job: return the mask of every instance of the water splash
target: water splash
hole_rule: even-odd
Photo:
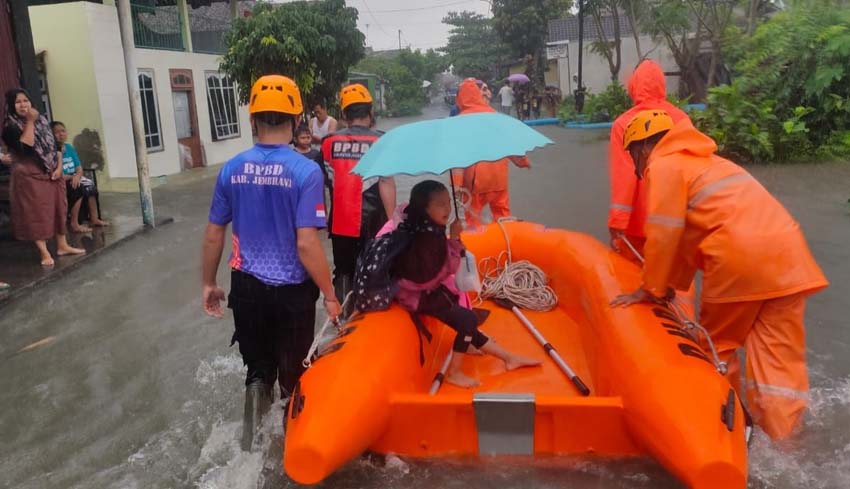
[[[228,377],[241,373],[244,368],[242,359],[238,356],[234,354],[225,356],[218,356],[209,361],[201,361],[196,371],[195,379],[201,386],[213,385],[220,377]]]
[[[774,443],[764,433],[758,432],[750,451],[750,488],[755,489],[795,489],[803,487],[810,489],[845,489],[850,486],[850,432],[846,428],[850,423],[850,378],[833,381],[829,385],[815,388],[810,391],[810,403],[803,432],[790,443]]]

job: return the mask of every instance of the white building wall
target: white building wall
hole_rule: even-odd
[[[206,72],[218,72],[219,57],[214,55],[147,49],[135,49],[137,68],[152,70],[154,74],[164,150],[147,153],[151,176],[167,175],[181,172],[181,167],[174,114],[169,69],[191,69],[193,74],[195,102],[201,142],[205,152],[207,166],[223,163],[238,153],[249,148],[253,143],[247,106],[238,106],[240,137],[213,142],[206,90]]]
[[[135,179],[137,175],[130,111],[130,105],[117,11],[115,4],[105,5],[87,2],[30,7],[35,45],[38,50],[46,50],[48,84],[55,117],[66,123],[72,138],[86,127],[100,133],[108,178],[101,182],[104,187],[117,189],[132,188],[135,184],[122,187],[120,180]],[[150,175],[157,176],[174,174],[182,171],[177,141],[169,69],[191,69],[193,74],[199,135],[208,165],[219,164],[251,146],[253,141],[247,107],[238,107],[240,137],[213,142],[206,90],[206,72],[218,72],[219,58],[214,55],[144,49],[134,49],[138,69],[153,69],[156,86],[163,150],[148,153]]]
[[[89,33],[91,45],[84,47],[93,53],[93,67],[103,131],[102,142],[110,178],[136,178],[137,175],[127,82],[117,11],[115,5],[104,5],[92,3],[85,3],[86,13],[90,28]]]
[[[605,90],[611,81],[611,75],[608,63],[605,57],[593,52],[588,41],[584,44],[583,63],[583,84],[593,93],[599,93]],[[640,36],[640,42],[644,57],[657,61],[665,72],[678,71],[678,67],[668,47],[663,44],[658,44],[649,36]],[[559,60],[560,86],[562,91],[565,95],[573,92],[576,86],[572,78],[578,74],[578,42],[571,42],[569,46],[569,58]],[[636,50],[634,37],[629,36],[621,39],[621,66],[618,78],[623,85],[627,86],[629,79],[640,61]],[[679,77],[666,77],[668,94],[677,92],[679,85]]]

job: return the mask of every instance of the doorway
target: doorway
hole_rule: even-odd
[[[189,169],[201,167],[205,165],[200,137],[195,99],[195,94],[192,71],[187,69],[169,69],[171,83],[173,107],[181,165],[183,169]]]

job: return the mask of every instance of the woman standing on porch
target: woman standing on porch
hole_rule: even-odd
[[[57,241],[57,252],[58,256],[84,254],[85,250],[71,247],[66,240],[67,203],[65,185],[62,175],[61,156],[58,152],[55,140],[46,118],[33,107],[29,96],[23,89],[11,89],[6,94],[6,116],[1,137],[9,149],[13,159],[10,184],[12,228],[15,239],[34,242],[40,254],[41,264],[46,267],[54,266],[54,260],[47,248],[46,241],[56,236]]]

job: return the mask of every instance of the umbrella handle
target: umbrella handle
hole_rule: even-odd
[[[463,204],[458,199],[455,188],[454,181],[452,180],[450,174],[450,181],[451,185],[452,197],[454,203],[454,207],[456,218],[464,222],[465,220],[465,216],[462,212]]]

